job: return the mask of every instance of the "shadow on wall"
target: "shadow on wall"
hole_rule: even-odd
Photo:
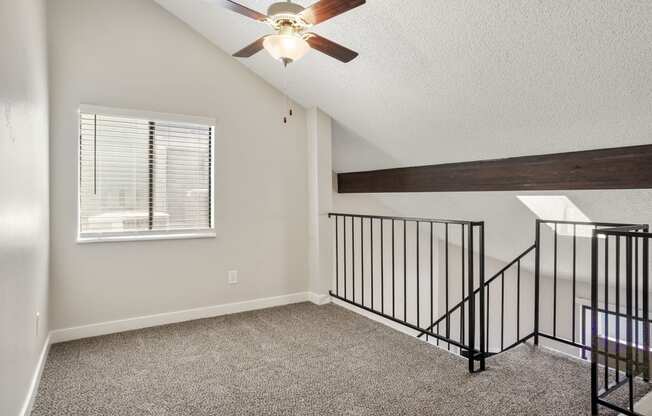
[[[399,162],[376,145],[362,137],[350,129],[333,119],[332,131],[333,143],[333,170],[336,172],[342,172],[390,168],[398,166]],[[364,158],[360,158],[359,155],[364,155]]]

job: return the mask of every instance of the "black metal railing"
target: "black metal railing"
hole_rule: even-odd
[[[600,405],[627,415],[639,415],[634,408],[635,395],[634,384],[637,377],[649,382],[650,368],[649,271],[650,267],[649,247],[652,236],[647,225],[633,225],[594,230],[591,242],[591,304],[590,308],[591,346],[591,390],[592,414],[597,414]],[[616,390],[627,385],[626,404],[606,396]]]
[[[526,286],[533,287],[534,276],[524,276],[523,265],[535,250],[537,245],[532,245],[522,253],[496,273],[492,278],[488,280],[486,285],[487,311],[486,331],[489,335],[487,337],[487,351],[492,354],[506,351],[528,340],[534,336],[532,319],[522,319],[521,312],[523,304],[532,304],[534,297],[533,291],[526,288],[524,283],[530,283]],[[492,306],[491,299],[500,299],[500,303]],[[510,302],[505,301],[511,292],[513,296]],[[512,288],[506,291],[506,286],[511,281]],[[506,322],[506,313],[513,318]],[[496,332],[490,329],[497,325]],[[527,330],[522,330],[525,323]]]
[[[330,213],[333,224],[335,240],[334,249],[335,279],[331,296],[411,329],[457,350],[468,358],[469,372],[482,371],[485,367],[486,346],[484,326],[485,305],[484,292],[475,289],[484,286],[484,222]],[[458,300],[462,302],[454,319],[449,306]],[[442,324],[432,325],[442,316],[447,317]],[[443,290],[438,290],[441,283]]]
[[[532,245],[488,279],[483,286],[473,290],[476,297],[482,289],[485,293],[485,303],[486,307],[484,324],[485,330],[485,351],[488,356],[511,349],[517,345],[530,339],[534,334],[531,330],[525,331],[521,329],[524,323],[521,317],[521,306],[528,302],[523,300],[525,289],[522,283],[525,278],[522,273],[522,267],[525,260],[535,250],[536,246]],[[439,326],[459,310],[463,310],[467,305],[469,300],[468,296],[456,304],[445,314],[435,321],[428,329],[438,332]],[[507,297],[510,293],[510,289],[514,296],[511,303],[506,302]],[[505,322],[508,315],[515,318],[513,322]],[[510,278],[513,283],[511,288],[506,289]],[[529,303],[532,304],[533,296],[529,296]],[[426,333],[422,333],[417,336],[422,337]]]
[[[592,367],[592,407],[596,413],[598,404],[631,415],[636,415],[633,409],[633,379],[640,375],[647,382],[650,370],[649,267],[649,235],[647,226],[616,223],[536,220],[535,243],[485,280],[484,222],[480,222],[332,213],[328,216],[334,220],[335,250],[335,279],[331,296],[414,330],[417,336],[467,357],[470,372],[485,370],[485,358],[510,349],[531,339],[538,345],[541,338],[555,349],[568,349],[585,359],[591,352]],[[628,409],[608,400],[606,395],[627,383],[630,387]],[[597,367],[604,368],[603,388],[598,389]],[[613,334],[609,331],[610,319],[615,320]],[[601,267],[597,266],[601,254],[604,258]],[[603,321],[598,332],[598,316]],[[627,337],[622,338],[622,326]],[[586,335],[590,325],[591,335]]]
[[[484,324],[485,340],[485,351],[487,356],[508,350],[523,342],[533,339],[535,344],[539,345],[539,338],[546,338],[546,344],[557,349],[567,348],[566,352],[585,356],[591,345],[581,331],[585,324],[580,314],[578,301],[583,298],[587,303],[590,296],[590,243],[593,230],[627,225],[616,223],[545,220],[536,220],[535,243],[489,278],[484,285],[475,288],[475,295],[484,290],[486,312]],[[436,333],[457,313],[468,304],[468,296],[450,308],[428,328]],[[428,335],[422,332],[419,337]]]
[[[535,232],[535,272],[534,343],[538,345],[540,338],[544,338],[560,349],[559,342],[568,348],[567,352],[581,355],[590,349],[590,344],[582,334],[583,325],[580,300],[589,300],[591,293],[591,244],[593,232],[616,227],[628,227],[632,224],[597,222],[547,220],[537,220]]]

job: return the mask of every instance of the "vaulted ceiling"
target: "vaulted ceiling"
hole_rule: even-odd
[[[264,51],[242,63],[305,106],[319,106],[336,120],[335,138],[345,149],[335,155],[335,169],[341,171],[509,156],[651,142],[652,125],[652,2],[635,0],[607,1],[582,0],[520,1],[496,0],[368,0],[366,4],[317,26],[314,31],[361,53],[358,58],[346,65],[313,51],[286,71]],[[270,31],[267,26],[222,8],[209,0],[156,0],[160,4],[230,54]],[[264,13],[273,0],[242,0],[242,4]],[[359,157],[356,146],[363,146],[367,157]],[[305,7],[317,0],[298,0]]]
[[[306,107],[318,106],[335,119],[333,169],[338,172],[461,161],[652,143],[652,1],[536,0],[367,0],[367,4],[317,26],[314,31],[361,53],[359,57],[346,65],[314,51],[285,70],[264,51],[241,63]],[[336,207],[361,212],[484,220],[488,223],[487,250],[491,256],[508,261],[533,240],[535,215],[519,202],[514,192],[491,193],[399,194],[337,196]],[[209,0],[155,0],[230,55],[269,31],[267,26],[221,8]],[[591,220],[652,222],[652,190],[627,190],[623,191],[563,191]],[[273,0],[241,0],[245,6],[264,12]],[[304,7],[317,0],[299,0]]]

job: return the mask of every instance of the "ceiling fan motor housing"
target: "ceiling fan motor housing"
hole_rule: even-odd
[[[286,32],[290,31],[295,32],[300,32],[310,26],[302,17],[300,14],[305,8],[300,5],[287,1],[285,2],[278,2],[271,5],[268,9],[267,13],[272,27],[278,31],[282,32]]]
[[[273,18],[278,15],[295,15],[303,11],[305,9],[301,5],[285,1],[283,2],[278,2],[273,4],[268,8],[267,15]]]

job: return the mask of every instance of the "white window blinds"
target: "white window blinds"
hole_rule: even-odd
[[[136,118],[133,113],[116,111],[99,111],[91,106],[80,109],[79,178],[79,240],[119,237],[170,236],[203,234],[210,235],[213,230],[212,193],[213,181],[213,140],[214,128],[212,124],[183,121],[171,116],[167,118],[144,113]]]

